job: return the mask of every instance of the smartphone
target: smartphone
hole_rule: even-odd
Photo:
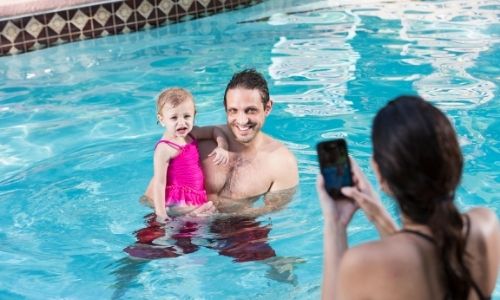
[[[343,196],[340,190],[343,187],[353,185],[350,161],[348,155],[347,144],[344,139],[335,139],[321,142],[317,144],[317,150],[320,168],[321,173],[324,179],[325,188],[330,196],[334,199],[338,199]]]

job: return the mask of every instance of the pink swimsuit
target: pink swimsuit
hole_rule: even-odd
[[[183,146],[167,140],[159,140],[155,146],[155,150],[159,143],[165,143],[179,151],[178,155],[170,160],[167,172],[167,185],[165,191],[165,200],[166,206],[179,205],[198,206],[207,202],[207,198],[206,191],[204,187],[204,178],[200,162],[197,141],[190,135],[193,141]]]

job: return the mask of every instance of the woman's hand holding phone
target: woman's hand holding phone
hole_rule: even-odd
[[[338,199],[342,196],[341,191],[341,187],[353,185],[349,158],[348,155],[347,142],[343,139],[334,139],[320,142],[317,145],[318,159],[321,173],[323,177],[325,189],[330,196],[334,199]]]
[[[335,139],[318,143],[317,148],[319,162],[321,173],[317,180],[317,189],[323,210],[325,221],[334,221],[338,224],[345,226],[349,223],[355,210],[359,207],[365,212],[367,216],[375,225],[382,236],[393,233],[396,229],[395,224],[388,213],[383,206],[378,196],[356,162],[348,156],[347,144],[344,139]]]
[[[337,199],[333,199],[326,190],[323,176],[320,174],[318,174],[316,182],[316,187],[323,213],[325,224],[332,223],[346,228],[351,220],[354,213],[358,208],[358,205],[353,201],[345,197],[341,196]]]
[[[373,189],[370,183],[367,179],[354,159],[350,158],[353,181],[353,187],[343,187],[341,190],[342,194],[351,199],[364,211],[370,221],[374,223],[382,237],[394,233],[397,229],[396,225],[385,208],[382,204],[377,193]]]
[[[324,214],[325,222],[333,221],[334,225],[338,225],[345,227],[350,221],[357,207],[353,201],[346,198],[341,192],[341,188],[345,186],[352,186],[353,184],[350,164],[347,147],[347,142],[343,139],[334,139],[320,142],[316,145],[321,174],[317,179],[317,188]]]

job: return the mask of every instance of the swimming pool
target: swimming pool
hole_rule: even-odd
[[[498,1],[400,1],[309,1],[270,1],[245,9],[143,32],[75,43],[0,59],[0,299],[144,299],[159,296],[163,299],[267,299],[271,298],[314,299],[319,298],[322,257],[322,220],[314,188],[317,167],[315,143],[324,138],[347,136],[351,153],[366,171],[371,150],[369,126],[376,111],[389,99],[401,93],[418,93],[447,111],[457,129],[466,161],[465,171],[457,200],[462,209],[484,204],[500,214],[499,180],[499,148],[500,25],[497,19],[500,9]],[[237,263],[204,246],[194,253],[174,258],[140,262],[128,260],[124,248],[135,242],[134,231],[145,227],[144,218],[151,210],[137,202],[152,173],[152,149],[162,130],[156,125],[154,98],[163,88],[174,85],[186,87],[194,93],[198,108],[197,125],[224,123],[225,119],[222,103],[224,88],[232,73],[246,67],[254,67],[266,74],[275,106],[265,125],[265,130],[288,145],[299,159],[300,177],[299,192],[286,210],[259,219],[261,226],[271,228],[269,243],[280,257],[305,259],[293,270],[296,280],[292,285],[269,278],[268,266],[255,262]],[[358,214],[350,228],[350,243],[355,244],[378,238],[376,233],[363,215]],[[286,11],[274,9],[272,3],[289,2]],[[493,297],[500,300],[500,282]],[[395,214],[391,200],[384,198],[385,202]]]

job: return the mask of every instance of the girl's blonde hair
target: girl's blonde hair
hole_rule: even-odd
[[[186,90],[182,88],[175,87],[171,88],[165,90],[161,92],[157,99],[157,114],[160,114],[165,104],[167,103],[175,107],[181,103],[188,100],[195,102],[194,101],[192,94]]]

